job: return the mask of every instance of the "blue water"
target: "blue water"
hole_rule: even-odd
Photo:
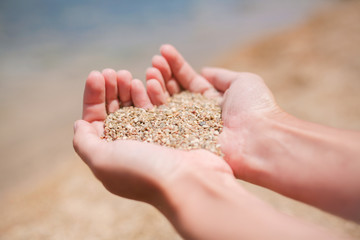
[[[9,43],[14,41],[20,42],[26,38],[30,38],[30,40],[36,40],[36,35],[46,32],[54,34],[63,34],[63,38],[80,37],[84,34],[97,30],[106,29],[110,27],[123,27],[144,29],[148,27],[170,21],[174,24],[184,16],[189,16],[191,11],[191,1],[186,0],[182,1],[147,1],[143,0],[137,1],[126,0],[118,1],[88,1],[82,0],[74,1],[64,0],[66,1],[56,0],[52,1],[42,0],[31,0],[29,1],[17,0],[0,1],[0,10],[2,26],[2,31],[1,38]]]

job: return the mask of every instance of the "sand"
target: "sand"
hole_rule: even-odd
[[[345,1],[330,9],[316,15],[307,22],[294,28],[261,39],[248,45],[229,49],[229,53],[219,58],[214,64],[240,71],[252,71],[261,75],[274,93],[276,99],[284,109],[301,118],[332,126],[360,130],[360,110],[358,106],[360,101],[360,26],[360,3],[355,1]],[[54,158],[58,164],[63,159],[73,159],[60,165],[55,169],[48,169],[26,184],[19,185],[14,182],[8,182],[6,186],[13,186],[12,191],[1,197],[0,208],[2,216],[0,223],[0,239],[181,239],[166,220],[153,208],[145,204],[127,200],[109,194],[93,176],[87,168],[71,150],[71,139],[58,134],[65,131],[71,136],[71,119],[63,127],[51,132],[51,138],[56,140],[57,146],[51,144],[39,145],[40,140],[31,135],[18,140],[16,144],[10,143],[3,148],[8,151],[3,160],[7,161],[9,154],[30,159],[37,159],[36,148],[42,148],[49,158],[41,158],[42,163]],[[360,226],[333,216],[255,186],[241,182],[249,190],[274,206],[278,210],[318,224],[337,232],[360,238]],[[29,149],[23,148],[19,151],[20,143],[30,141],[33,145],[26,145]],[[60,105],[56,117],[60,117],[69,109],[62,109]],[[57,149],[64,147],[70,150],[62,155]],[[25,169],[32,169],[28,161]],[[49,97],[48,108],[53,107]],[[45,132],[39,132],[40,137],[45,136]],[[27,119],[35,117],[28,113]],[[27,128],[32,126],[21,128],[26,133]],[[52,130],[50,125],[47,130]],[[22,175],[27,175],[25,170]],[[81,95],[77,100],[81,101]]]
[[[104,123],[104,134],[103,138],[108,141],[121,140],[134,140],[151,143],[177,149],[186,150],[205,149],[217,155],[222,156],[220,145],[217,143],[218,137],[221,132],[223,125],[221,118],[221,109],[214,99],[210,99],[198,93],[192,93],[188,91],[184,91],[175,94],[168,99],[166,104],[155,107],[151,109],[144,109],[131,106],[121,108],[115,112],[108,115]]]

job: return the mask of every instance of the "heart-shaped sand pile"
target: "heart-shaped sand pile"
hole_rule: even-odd
[[[180,93],[173,95],[169,100],[167,105],[159,106],[149,110],[133,107],[124,107],[115,112],[108,115],[105,121],[105,127],[104,138],[109,141],[120,139],[137,140],[185,150],[198,149],[206,149],[218,155],[221,155],[220,146],[216,141],[222,129],[223,124],[221,118],[221,109],[214,100],[207,98],[200,94],[191,93],[186,90]]]

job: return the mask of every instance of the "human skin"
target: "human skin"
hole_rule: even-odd
[[[240,73],[217,68],[204,68],[201,75],[196,73],[173,46],[165,45],[160,48],[161,56],[154,56],[152,60],[153,67],[147,70],[148,94],[151,99],[165,99],[161,95],[175,94],[183,89],[218,98],[222,103],[222,118],[224,122],[224,127],[219,139],[224,158],[231,168],[236,177],[270,189],[292,198],[312,205],[324,210],[355,221],[360,222],[360,132],[349,131],[332,128],[300,120],[284,112],[276,103],[272,94],[259,76],[249,73]],[[164,88],[160,89],[150,78],[154,78],[162,85],[167,86],[169,79],[177,84],[175,88],[168,89]],[[159,100],[154,102],[155,105],[167,103]]]
[[[167,148],[148,143],[125,140],[120,140],[109,142],[100,138],[103,133],[103,122],[107,113],[117,110],[120,105],[129,105],[133,103],[135,107],[149,108],[153,106],[142,83],[138,80],[132,78],[130,72],[107,69],[101,73],[94,71],[90,73],[85,85],[83,111],[83,120],[75,121],[73,145],[76,151],[97,177],[110,192],[119,196],[141,201],[151,204],[164,214],[183,237],[187,239],[325,239],[337,239],[337,237],[316,226],[311,225],[275,211],[269,206],[248,193],[238,184],[230,167],[223,159],[205,150],[184,151]],[[160,82],[154,84],[161,86]]]

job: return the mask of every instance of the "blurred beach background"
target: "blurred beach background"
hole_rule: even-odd
[[[271,0],[267,1],[253,0],[176,0],[170,1],[122,0],[118,1],[52,0],[1,0],[0,5],[0,209],[2,216],[0,223],[0,239],[181,239],[163,216],[150,206],[114,196],[107,192],[72,150],[72,123],[81,117],[81,105],[84,82],[89,71],[109,68],[130,70],[136,78],[144,79],[145,69],[150,66],[152,55],[157,54],[161,44],[170,43],[176,46],[197,71],[203,66],[218,66],[240,71],[252,71],[262,76],[273,92],[281,107],[300,118],[332,126],[360,131],[360,1],[352,0]],[[360,227],[355,223],[341,219],[256,186],[239,182],[252,192],[271,204],[280,211],[323,226],[337,232],[360,239]]]

